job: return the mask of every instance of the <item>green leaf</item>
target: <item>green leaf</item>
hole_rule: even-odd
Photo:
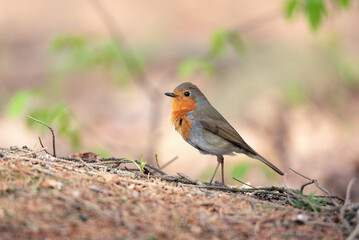
[[[213,57],[217,57],[221,55],[223,53],[225,46],[227,40],[228,32],[223,30],[217,30],[212,37],[210,45],[210,55]]]
[[[76,149],[80,147],[81,145],[80,131],[74,127],[72,120],[73,119],[71,111],[66,104],[60,103],[56,105],[46,105],[36,109],[29,113],[29,115],[44,122],[48,124],[60,134],[65,137],[69,139],[72,147]],[[42,125],[37,123],[31,119],[27,119],[27,125],[30,127],[35,128],[39,131],[43,133],[49,130]]]
[[[353,0],[337,0],[337,4],[341,7],[346,8],[348,8],[352,1]]]
[[[228,41],[237,53],[237,54],[241,54],[243,53],[245,49],[245,45],[242,39],[241,35],[235,32],[231,32],[228,36]]]
[[[325,5],[324,4],[323,0],[306,0],[305,3],[305,11],[311,27],[313,29],[311,30],[316,30],[318,28],[322,21],[323,15],[327,14],[326,13]]]
[[[260,168],[267,180],[273,180],[275,179],[277,175],[276,174],[272,169],[267,166],[263,164],[261,164],[261,168]]]
[[[125,158],[120,161],[130,161],[139,169],[142,174],[143,174],[143,170],[142,167],[137,164],[135,160],[129,158]],[[141,156],[142,158],[142,155]]]
[[[53,40],[50,46],[53,51],[58,51],[62,50],[66,48],[78,49],[83,48],[86,44],[86,39],[80,36],[60,36]]]
[[[313,210],[313,205],[319,206],[323,206],[327,203],[321,198],[319,198],[315,196],[315,192],[312,192],[307,195],[302,194],[304,193],[300,193],[300,194],[301,197],[297,198],[294,199],[295,207],[299,209],[303,209],[309,211],[315,211],[320,212],[321,210],[319,207],[314,209]]]
[[[288,19],[292,17],[293,17],[294,12],[298,9],[299,5],[299,1],[297,0],[287,0],[284,5],[284,12],[287,19],[288,17]]]
[[[147,163],[148,162],[143,161],[143,155],[141,154],[140,160],[141,170],[142,168],[142,173],[144,173],[144,168]]]
[[[283,92],[283,96],[286,103],[291,106],[297,106],[307,101],[308,97],[307,91],[306,90],[303,85],[299,82],[293,81],[288,81],[288,85],[284,86]]]
[[[31,97],[31,93],[29,91],[23,90],[21,91],[19,91],[14,94],[9,101],[7,108],[7,116],[10,117],[15,117],[19,115],[25,111],[26,107],[27,107]]]
[[[240,179],[245,177],[245,176],[250,168],[250,164],[247,162],[241,162],[237,164],[232,168],[232,176]]]
[[[337,70],[341,78],[349,87],[353,87],[358,86],[359,82],[359,69],[357,61],[348,57],[342,57],[341,59],[339,58],[336,63]]]
[[[184,60],[180,65],[178,68],[178,73],[180,77],[187,77],[193,74],[197,71],[199,71],[204,74],[210,76],[212,76],[214,71],[213,68],[212,64],[209,61],[201,59],[189,58],[191,59]]]

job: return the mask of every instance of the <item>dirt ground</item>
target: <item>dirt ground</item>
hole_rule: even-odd
[[[161,177],[149,174],[143,177],[133,171],[122,171],[111,165],[106,169],[97,168],[96,161],[90,165],[88,161],[54,158],[40,151],[14,147],[9,149],[0,148],[0,239],[346,239],[355,227],[355,216],[344,221],[342,208],[343,202],[336,206],[324,206],[320,212],[295,208],[287,202],[284,193],[260,194],[253,192],[236,192],[234,188],[213,187],[199,183],[191,184],[167,176]]]

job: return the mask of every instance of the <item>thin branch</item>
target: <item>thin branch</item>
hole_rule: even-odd
[[[42,142],[41,137],[38,137],[41,147],[44,149],[45,153],[50,154],[48,155],[52,155],[47,151],[46,146],[45,148]]]
[[[346,210],[348,210],[350,203],[350,195],[352,187],[355,181],[355,178],[351,179],[347,187],[346,192],[345,202],[344,203],[340,210],[340,216],[344,225],[347,230],[350,230],[350,225],[345,216]],[[359,220],[358,221],[359,223]]]
[[[77,158],[77,161],[80,161],[83,165],[92,170],[96,172],[99,171],[97,170],[89,164],[85,162],[85,161],[80,158]]]
[[[310,181],[313,180],[311,178],[307,177],[302,174],[291,168],[289,168],[289,169],[298,175]]]
[[[348,205],[350,201],[351,190],[353,185],[355,181],[355,178],[351,179],[347,187],[346,192],[345,204],[343,205]]]
[[[199,185],[203,185],[199,180],[195,179],[193,179],[184,174],[180,172],[177,172],[177,175],[189,182],[190,184]]]
[[[105,159],[100,159],[100,161],[120,161],[124,163],[132,163],[132,161],[126,160],[125,160],[122,158],[103,158]],[[148,163],[146,163],[145,167],[149,168],[153,170],[162,175],[168,175],[160,169],[153,166]],[[140,161],[136,160],[134,160],[137,164],[141,165]]]
[[[357,239],[355,238],[359,236],[359,209],[357,209],[356,214],[357,223],[355,228],[351,233],[347,239],[348,240],[352,240]]]
[[[43,122],[28,115],[27,116],[27,117],[45,126],[51,131],[52,135],[53,151],[53,155],[51,156],[56,157],[55,139],[55,135],[53,129],[47,124]]]
[[[21,156],[30,155],[38,153],[44,151],[46,151],[46,147],[44,147],[38,150],[27,152],[19,155]]]
[[[254,189],[258,189],[254,187],[238,179],[234,177],[233,178],[234,180],[239,182],[243,184],[244,185],[245,185]]]
[[[331,193],[331,192],[320,186],[317,180],[316,179],[312,179],[308,177],[307,177],[295,170],[291,168],[288,168],[292,171],[302,177],[310,181],[306,183],[301,186],[300,191],[303,193],[305,187],[309,185],[314,183],[318,189],[319,188],[322,191],[328,195],[331,201],[335,206],[339,206],[340,205],[336,202],[335,202]]]
[[[164,164],[164,165],[160,167],[161,171],[163,169],[172,163],[179,158],[177,157],[179,156],[176,156],[170,160]]]

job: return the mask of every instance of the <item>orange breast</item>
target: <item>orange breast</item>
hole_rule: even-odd
[[[189,136],[192,125],[192,123],[188,116],[186,116],[187,113],[194,110],[196,108],[196,104],[194,99],[190,97],[189,98],[177,97],[178,98],[173,98],[172,105],[172,115],[171,120],[174,125],[176,130],[180,133],[185,140],[187,140]],[[175,93],[178,94],[179,96],[179,93]]]
[[[174,115],[174,113],[172,113],[172,123],[174,124],[176,131],[178,131],[182,136],[185,140],[188,140],[190,133],[192,125],[192,123],[188,116],[184,115],[184,116],[177,115],[179,114]]]

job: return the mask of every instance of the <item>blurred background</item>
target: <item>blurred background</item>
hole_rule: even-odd
[[[322,186],[343,197],[350,178],[359,177],[359,26],[358,1],[343,0],[231,1],[227,0],[199,2],[187,0],[175,1],[100,1],[90,0],[68,1],[41,0],[34,2],[0,0],[0,147],[24,146],[39,150],[38,135],[51,153],[51,134],[45,127],[26,118],[30,115],[53,126],[57,137],[57,155],[66,156],[72,153],[92,151],[104,157],[124,157],[144,160],[155,165],[155,153],[161,166],[175,157],[177,159],[163,170],[171,175],[181,171],[191,177],[208,181],[216,165],[216,157],[201,154],[182,139],[170,122],[171,100],[162,94],[189,80],[198,86],[211,102],[251,146],[286,173],[285,181],[264,165],[243,155],[225,157],[226,175],[228,184],[239,184],[231,179],[235,177],[256,186],[284,185],[295,188],[307,181],[289,170],[290,167],[311,178],[317,179]],[[358,180],[353,189],[353,199],[359,200]],[[307,189],[321,195],[320,189]]]

